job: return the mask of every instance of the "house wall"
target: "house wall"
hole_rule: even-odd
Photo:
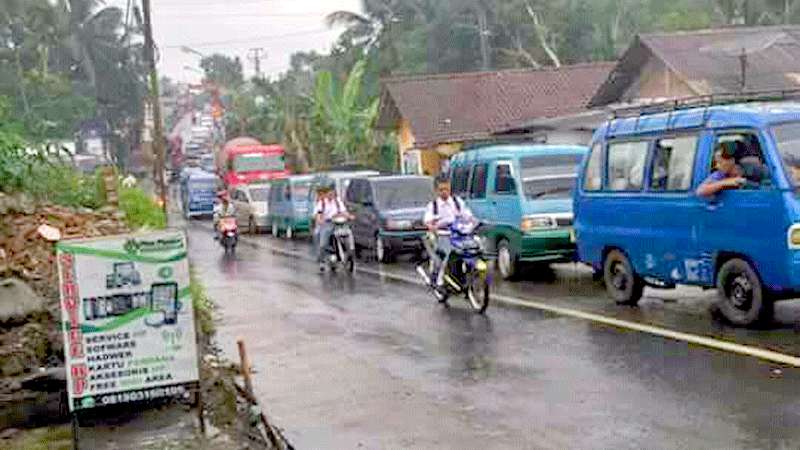
[[[412,132],[410,122],[406,119],[401,119],[399,122],[397,137],[398,141],[398,147],[401,158],[403,154],[414,146],[415,139]]]
[[[400,167],[406,167],[405,160],[407,154],[417,152],[419,153],[419,167],[421,174],[435,176],[440,173],[442,161],[446,159],[461,150],[463,143],[450,143],[440,144],[435,146],[422,148],[415,146],[415,140],[409,120],[401,119],[398,126],[397,137],[400,162]]]
[[[641,99],[674,98],[679,97],[693,96],[698,94],[691,87],[682,80],[659,59],[651,57],[641,68],[637,79],[628,89],[622,97],[623,101],[633,101]]]

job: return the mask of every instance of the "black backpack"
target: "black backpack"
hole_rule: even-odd
[[[454,202],[457,212],[460,213],[461,211],[461,201],[458,197],[454,196],[453,197]],[[438,216],[438,199],[434,199],[433,202],[433,212],[434,216]]]

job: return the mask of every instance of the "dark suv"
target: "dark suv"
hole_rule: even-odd
[[[410,252],[421,253],[423,249],[422,238],[426,229],[423,218],[427,204],[434,198],[433,180],[429,177],[405,175],[378,176],[355,178],[351,181],[345,195],[345,200],[348,210],[357,217],[352,226],[357,249],[370,249],[378,262],[388,262],[397,254]]]

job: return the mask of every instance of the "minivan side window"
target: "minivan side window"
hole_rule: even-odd
[[[649,141],[628,141],[610,143],[608,151],[608,189],[612,191],[629,191],[640,190],[643,186],[645,164],[646,164]]]
[[[372,186],[369,182],[364,182],[361,187],[362,188],[361,195],[362,204],[367,205],[374,205],[372,190]]]
[[[742,176],[749,182],[743,187],[750,190],[768,188],[772,186],[772,181],[769,169],[765,161],[759,140],[756,134],[749,132],[737,132],[735,133],[727,133],[718,135],[714,148],[715,150],[718,144],[725,142],[731,143],[732,147],[735,149],[734,156],[736,163],[741,172]],[[709,171],[714,170],[712,156],[712,166]]]
[[[583,189],[586,191],[596,191],[601,189],[602,185],[602,177],[601,168],[603,156],[603,145],[597,142],[592,148],[591,155],[586,168],[583,185]]]
[[[653,166],[651,172],[650,189],[656,191],[687,191],[691,185],[695,157],[697,150],[698,136],[692,135],[660,139],[655,142],[653,160]]]
[[[346,201],[353,203],[358,203],[359,201],[358,191],[359,191],[362,184],[361,180],[353,180],[348,187],[346,194]]]
[[[487,177],[487,164],[479,164],[474,167],[472,175],[471,186],[471,190],[470,188],[472,198],[485,198],[486,191]]]
[[[453,171],[452,180],[452,190],[455,195],[462,196],[467,193],[469,170],[467,166],[456,167]]]
[[[494,192],[498,194],[513,194],[516,192],[514,180],[511,169],[511,165],[508,163],[498,163],[495,170],[495,177]]]

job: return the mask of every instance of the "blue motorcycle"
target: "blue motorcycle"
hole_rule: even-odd
[[[465,300],[474,311],[481,314],[485,312],[490,302],[490,289],[491,279],[488,262],[485,256],[482,242],[476,231],[480,223],[469,220],[459,218],[446,229],[428,233],[425,238],[425,243],[430,252],[436,251],[438,238],[443,237],[448,239],[452,250],[447,260],[443,262],[441,270],[445,270],[443,286],[437,286],[432,281],[439,275],[434,273],[435,267],[432,259],[417,266],[417,271],[430,288],[434,296],[440,302],[445,304],[452,294],[463,294]],[[442,253],[439,258],[446,257]]]

